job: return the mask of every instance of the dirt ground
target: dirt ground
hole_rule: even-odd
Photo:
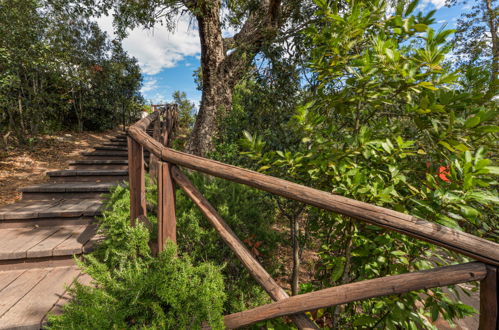
[[[0,206],[12,203],[20,199],[21,195],[19,189],[23,187],[47,181],[46,172],[50,171],[66,169],[71,161],[81,158],[80,153],[93,150],[93,148],[119,133],[119,130],[105,131],[107,132],[60,133],[56,135],[43,135],[33,139],[31,145],[11,147],[7,150],[3,149],[0,150]]]

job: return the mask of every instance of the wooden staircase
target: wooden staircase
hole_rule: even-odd
[[[48,172],[49,182],[23,188],[21,201],[0,208],[0,329],[40,329],[46,321],[47,314],[60,312],[61,305],[67,300],[66,289],[76,280],[89,284],[90,278],[82,273],[74,264],[73,255],[79,255],[91,251],[97,239],[95,217],[100,214],[103,203],[102,194],[108,192],[112,186],[128,179],[127,143],[125,134],[121,134],[88,153],[83,153],[84,159],[72,162],[67,170]]]

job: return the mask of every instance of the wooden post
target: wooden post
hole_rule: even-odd
[[[195,203],[210,222],[220,236],[236,255],[256,281],[263,287],[273,300],[278,301],[289,299],[289,295],[284,291],[253,256],[209,202],[180,170],[176,166],[172,166],[171,173],[175,181],[191,200]],[[313,321],[308,318],[305,314],[300,313],[291,316],[292,320],[297,326],[301,330],[305,329],[310,330],[318,328]]]
[[[150,154],[149,165],[149,172],[150,176],[152,179],[156,179],[158,175],[159,160],[157,156],[152,153]],[[153,131],[153,137],[156,141],[160,141],[161,135],[161,121],[159,116],[154,122]]]
[[[164,162],[159,162],[158,181],[158,250],[159,252],[163,251],[167,239],[171,240],[176,243],[176,223],[175,200],[175,189],[171,174],[171,165]]]
[[[143,147],[132,138],[129,135],[127,139],[128,143],[128,166],[130,190],[130,207],[131,223],[133,227],[136,223],[136,219],[142,216],[146,216],[146,201],[145,188],[144,165],[144,154]]]
[[[499,276],[498,267],[487,265],[487,275],[480,283],[480,307],[479,330],[497,330],[499,327]]]

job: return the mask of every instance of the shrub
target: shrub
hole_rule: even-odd
[[[200,328],[202,323],[206,321],[213,329],[223,328],[223,305],[225,301],[224,285],[220,267],[204,262],[195,265],[188,256],[177,256],[177,247],[169,241],[164,252],[154,259],[149,248],[150,230],[140,223],[134,227],[130,226],[129,215],[129,190],[124,187],[117,187],[112,193],[101,220],[100,233],[106,237],[94,253],[86,257],[84,261],[76,260],[80,267],[93,278],[95,286],[91,287],[78,284],[69,290],[75,298],[63,308],[63,315],[49,317],[50,329],[76,329],[155,328],[173,329]]]

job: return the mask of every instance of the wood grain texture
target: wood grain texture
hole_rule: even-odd
[[[289,296],[275,281],[253,256],[209,202],[204,197],[190,181],[177,167],[173,166],[171,169],[172,176],[177,183],[200,209],[210,222],[219,235],[241,261],[246,268],[259,284],[263,287],[273,300],[278,301],[287,300]],[[299,315],[293,315],[292,318],[296,325],[301,329],[317,329],[317,326],[303,314]]]
[[[487,265],[487,275],[480,283],[480,307],[479,330],[497,330],[499,327],[499,272],[497,267]]]
[[[356,219],[405,234],[452,250],[468,256],[480,261],[499,266],[499,244],[475,236],[462,231],[450,228],[399,212],[312,188],[245,169],[177,151],[169,148],[163,148],[161,158],[165,161],[228,180],[240,183],[278,195],[324,209],[346,215]]]
[[[474,262],[458,265],[438,268],[430,270],[391,276],[347,284],[291,297],[287,299],[245,311],[225,316],[224,321],[227,328],[236,328],[249,325],[259,321],[270,319],[295,313],[309,311],[317,309],[375,297],[398,294],[415,290],[446,286],[455,284],[483,279],[487,274],[486,266],[482,263]]]
[[[158,251],[163,251],[166,241],[170,240],[176,243],[176,234],[175,189],[170,170],[170,165],[164,162],[159,162],[158,175],[158,243]]]
[[[49,269],[45,269],[33,269],[25,271],[7,286],[3,288],[0,292],[0,323],[1,325],[2,316],[6,313],[15,305],[43,279],[49,273]]]
[[[57,267],[49,270],[48,274],[40,281],[12,307],[4,314],[0,318],[0,329],[25,328],[39,328],[42,321],[47,312],[50,310],[66,290],[66,286],[72,283],[75,278],[79,275],[80,271],[77,267]]]
[[[144,168],[143,147],[132,138],[128,137],[128,153],[129,175],[130,192],[131,206],[130,205],[131,221],[132,225],[136,224],[136,219],[141,216],[146,216],[145,176]]]
[[[170,148],[166,148],[133,125],[128,132],[147,149],[164,161],[232,181],[240,183],[278,195],[341,214],[411,236],[449,249],[487,263],[499,266],[499,244],[483,239],[461,231],[436,224],[413,216],[326,192],[238,167],[177,151]]]

